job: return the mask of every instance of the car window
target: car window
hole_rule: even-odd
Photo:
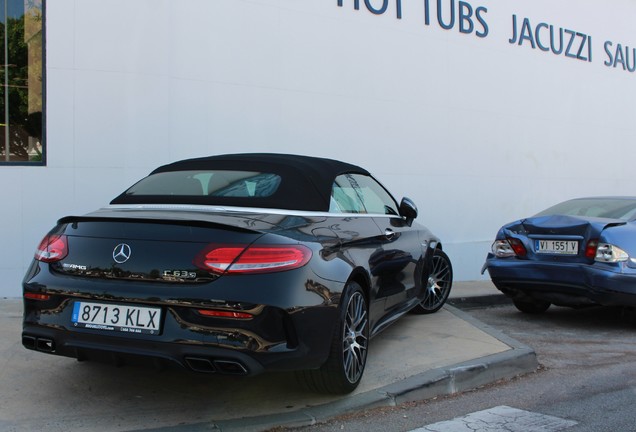
[[[156,173],[145,178],[126,191],[126,195],[158,195],[191,196],[234,197],[248,198],[253,197],[269,197],[277,190],[281,182],[281,177],[277,174],[246,171],[229,171],[220,170],[216,171],[176,171]]]
[[[333,184],[329,212],[360,213],[398,215],[397,204],[390,194],[376,181],[372,177],[360,174],[344,174],[337,177]]]
[[[228,181],[226,173],[216,173],[210,179],[208,183],[207,194],[211,196],[222,197],[267,197],[272,195],[277,189],[280,184],[281,180],[279,175],[268,173],[243,173]]]

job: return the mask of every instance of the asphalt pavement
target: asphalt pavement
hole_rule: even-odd
[[[177,370],[147,370],[132,366],[120,368],[96,363],[79,363],[74,360],[22,349],[20,340],[22,307],[20,299],[0,299],[0,430],[16,432],[29,431],[159,431],[163,432],[232,431],[263,431],[278,426],[294,427],[313,424],[349,412],[452,394],[533,371],[538,365],[535,353],[532,349],[480,322],[456,307],[482,306],[506,301],[488,280],[472,282],[455,282],[448,305],[433,315],[407,315],[371,341],[368,363],[362,382],[354,393],[343,396],[328,396],[309,393],[300,388],[289,373],[264,374],[253,378],[240,378],[192,374]]]

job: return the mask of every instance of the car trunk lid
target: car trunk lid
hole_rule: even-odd
[[[575,262],[588,262],[594,258],[587,253],[588,249],[596,245],[592,244],[599,238],[603,230],[611,226],[623,225],[625,222],[615,219],[595,218],[559,215],[550,215],[528,218],[508,226],[504,230],[507,237],[517,238],[523,242],[526,249],[528,259]]]
[[[139,281],[174,283],[200,283],[215,280],[220,276],[196,264],[198,257],[210,244],[247,246],[266,233],[280,230],[277,224],[267,220],[267,215],[248,215],[216,214],[165,210],[161,211],[126,212],[102,210],[86,216],[71,216],[60,219],[55,232],[66,236],[68,254],[61,260],[50,264],[54,272],[68,276]]]

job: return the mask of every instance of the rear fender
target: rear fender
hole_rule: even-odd
[[[599,236],[599,240],[603,242],[615,245],[626,251],[630,257],[636,257],[636,226],[630,222],[626,224],[611,224],[606,227]]]

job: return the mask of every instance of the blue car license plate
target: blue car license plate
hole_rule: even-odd
[[[535,247],[535,252],[538,253],[550,254],[571,255],[577,255],[579,250],[579,245],[578,241],[574,240],[562,240],[542,239],[538,239],[534,241]]]

